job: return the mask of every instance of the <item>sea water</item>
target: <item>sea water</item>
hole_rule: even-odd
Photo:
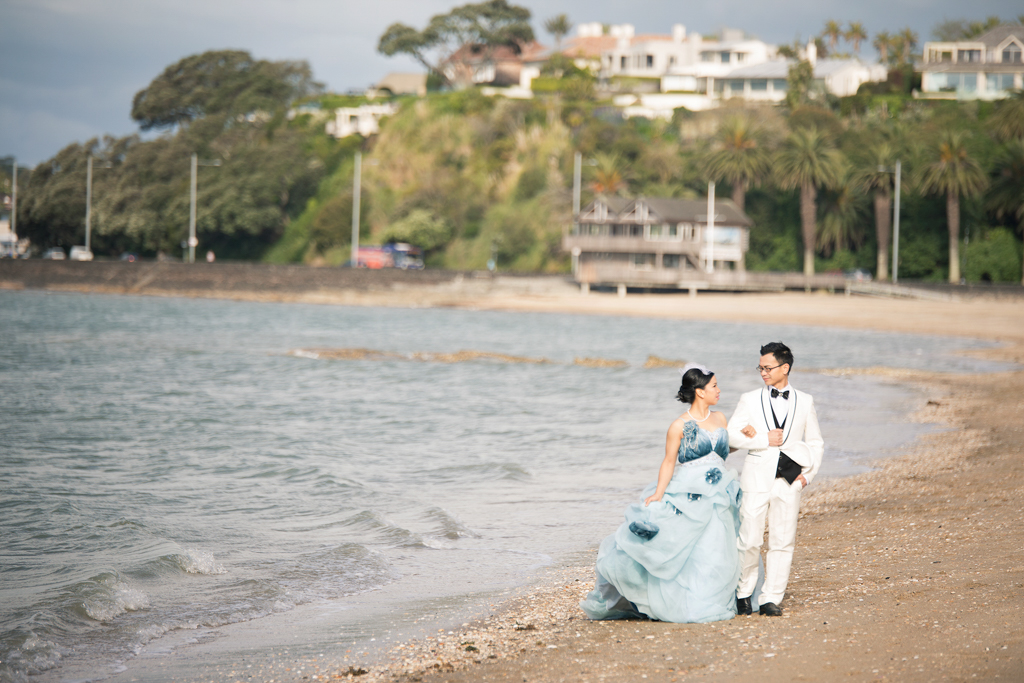
[[[648,356],[701,362],[716,372],[723,392],[720,408],[729,415],[740,393],[762,385],[755,368],[761,343],[783,339],[797,355],[792,384],[815,395],[826,447],[821,476],[841,476],[865,469],[871,460],[897,450],[925,428],[904,419],[921,401],[913,390],[865,378],[837,378],[812,371],[821,368],[885,366],[960,372],[995,370],[1005,367],[954,353],[983,343],[949,338],[795,326],[439,309],[366,308],[0,291],[0,681],[61,680],[70,670],[94,680],[114,674],[137,653],[183,631],[258,620],[313,604],[343,607],[353,599],[373,609],[375,589],[399,585],[404,596],[445,596],[495,593],[529,579],[534,570],[594,546],[619,523],[623,509],[658,472],[667,426],[682,410],[674,398],[680,376],[675,368],[644,368]],[[514,356],[443,359],[440,355],[466,350]],[[597,368],[574,363],[578,357],[621,362]],[[341,360],[324,349],[365,349]]]

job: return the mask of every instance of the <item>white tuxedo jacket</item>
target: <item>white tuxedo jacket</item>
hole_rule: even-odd
[[[824,444],[819,427],[812,395],[793,389],[789,401],[789,410],[783,430],[783,445],[779,447],[769,447],[767,432],[776,428],[772,412],[769,389],[765,387],[742,395],[734,413],[728,423],[729,447],[748,449],[741,475],[741,488],[746,491],[766,492],[771,490],[775,480],[780,452],[785,452],[802,466],[802,473],[809,485],[820,467]],[[739,431],[748,425],[754,426],[757,433],[752,439],[745,436]]]

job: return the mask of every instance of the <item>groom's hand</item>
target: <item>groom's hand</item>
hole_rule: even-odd
[[[768,442],[770,447],[780,447],[783,443],[783,429],[775,429],[768,432]]]

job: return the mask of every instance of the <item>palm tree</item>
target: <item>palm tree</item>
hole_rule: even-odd
[[[600,153],[596,155],[597,164],[592,182],[590,184],[592,189],[596,194],[606,196],[615,195],[627,188],[627,183],[623,173],[620,169],[622,164],[619,156]]]
[[[816,201],[819,187],[835,187],[838,183],[842,172],[843,158],[829,137],[815,127],[796,129],[787,137],[776,159],[775,168],[779,178],[779,184],[784,189],[800,188],[800,204],[801,222],[804,245],[804,274],[809,277],[814,275],[814,260],[816,248]]]
[[[859,54],[859,50],[861,42],[868,39],[868,35],[861,22],[849,22],[847,31],[843,35],[844,39],[852,44],[854,52]]]
[[[998,105],[998,108],[987,123],[996,139],[1003,142],[1024,138],[1024,90],[1018,90]]]
[[[876,34],[872,44],[879,51],[879,60],[881,64],[889,64],[889,51],[893,46],[893,37],[886,31],[881,31]]]
[[[939,138],[938,144],[934,149],[934,160],[923,169],[920,181],[920,187],[925,193],[946,194],[947,212],[947,221],[949,236],[949,282],[955,284],[960,282],[960,269],[958,248],[960,231],[960,198],[979,195],[987,186],[987,178],[979,163],[970,154],[966,144],[966,135],[959,131],[945,131]]]
[[[911,55],[914,47],[916,47],[918,40],[918,36],[910,27],[906,27],[898,34],[901,42],[902,52],[901,58],[903,64],[911,64]]]
[[[988,207],[994,210],[999,218],[1010,214],[1018,220],[1018,230],[1024,231],[1024,136],[1010,142],[1000,149],[995,159],[992,184],[988,198]],[[1021,283],[1024,284],[1024,276]]]
[[[821,223],[819,242],[823,254],[828,257],[835,252],[848,248],[855,249],[863,243],[865,236],[863,228],[865,222],[865,210],[859,185],[855,180],[850,168],[844,163],[837,185],[828,197]]]
[[[544,25],[546,31],[554,36],[555,40],[555,52],[560,51],[560,46],[561,40],[570,30],[572,25],[566,14],[561,14],[547,20]]]
[[[717,180],[726,180],[732,187],[732,200],[741,211],[745,210],[745,194],[750,187],[759,183],[768,174],[770,167],[770,160],[768,152],[763,143],[763,135],[753,126],[748,118],[743,116],[735,116],[726,120],[718,133],[715,146],[705,160],[705,173]]]
[[[876,279],[883,281],[888,279],[889,242],[891,238],[892,196],[891,186],[892,178],[889,170],[895,161],[894,149],[890,143],[884,140],[871,145],[867,150],[867,154],[858,160],[853,179],[859,187],[873,194],[875,218],[877,248]]]
[[[827,20],[821,36],[828,39],[830,51],[834,52],[839,38],[843,36],[842,28],[840,23],[834,20]]]

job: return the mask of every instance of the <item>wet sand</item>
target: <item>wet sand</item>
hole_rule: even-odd
[[[942,425],[948,429],[924,436],[903,455],[879,461],[877,470],[841,480],[817,482],[804,495],[796,554],[782,618],[742,617],[716,624],[688,625],[644,621],[590,622],[575,605],[592,586],[595,551],[574,565],[553,570],[532,589],[485,620],[394,648],[389,660],[359,675],[359,680],[444,681],[617,681],[654,680],[777,681],[886,680],[913,681],[1024,680],[1024,535],[1019,527],[1024,516],[1024,401],[1024,372],[960,376],[876,368],[856,371],[922,387],[924,399],[913,419]],[[1024,360],[1024,302],[989,300],[926,302],[788,294],[784,295],[705,295],[696,298],[588,296],[572,301],[519,296],[474,303],[476,307],[799,323],[972,337],[1005,341],[1004,347],[973,352],[996,360]],[[352,670],[324,670],[320,676],[352,675]]]
[[[498,606],[490,617],[397,646],[374,666],[353,657],[343,666],[302,659],[276,669],[276,680],[517,681],[756,680],[1024,681],[1024,558],[1024,446],[1024,371],[968,376],[895,370],[858,370],[923,388],[922,404],[914,419],[944,425],[948,430],[926,435],[904,454],[879,461],[877,470],[841,480],[815,482],[804,495],[795,559],[782,618],[744,617],[714,624],[688,625],[643,621],[589,622],[576,605],[592,586],[595,550],[568,566],[551,569],[517,599]],[[165,294],[348,305],[431,306],[821,325],[968,337],[1005,342],[1003,347],[970,352],[997,360],[1024,362],[1024,299],[975,298],[956,301],[891,300],[821,294],[667,295],[582,295],[569,291],[473,291],[433,288],[385,292],[273,294],[204,291]],[[222,672],[216,680],[254,680],[252,672]],[[196,679],[155,673],[154,680]]]

